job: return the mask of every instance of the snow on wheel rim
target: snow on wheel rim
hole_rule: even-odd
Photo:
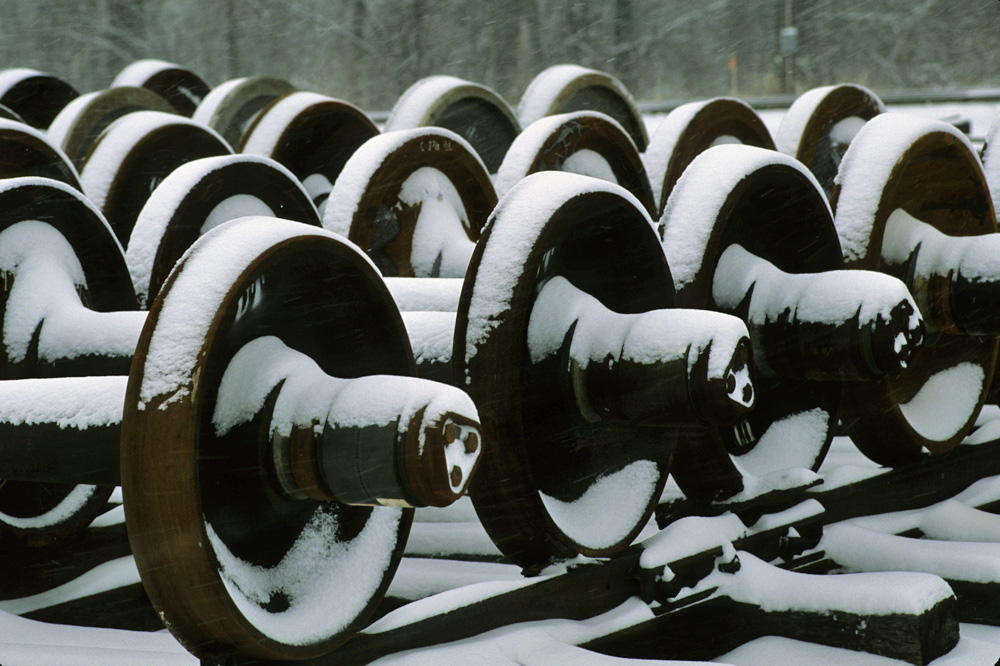
[[[174,270],[151,309],[149,322],[137,350],[136,370],[130,377],[123,422],[122,483],[131,544],[145,587],[166,624],[186,647],[200,657],[231,651],[250,658],[305,658],[327,653],[360,629],[384,592],[399,560],[412,517],[412,510],[350,506],[278,495],[259,468],[255,446],[225,446],[237,429],[217,437],[211,421],[222,371],[247,340],[275,334],[292,347],[306,350],[327,373],[347,377],[381,373],[413,375],[413,359],[402,323],[376,270],[357,249],[338,236],[313,227],[274,218],[244,218],[214,229],[196,242]]]
[[[123,246],[127,243],[138,215],[150,194],[167,175],[180,165],[200,158],[231,154],[232,150],[218,134],[206,127],[181,116],[154,111],[138,111],[122,117],[110,124],[94,143],[81,168],[81,179],[85,193],[102,210]]]
[[[666,203],[661,225],[662,246],[671,267],[679,307],[713,308],[713,281],[717,263],[726,248],[735,242],[790,273],[808,273],[841,269],[843,261],[829,206],[814,176],[796,161],[773,150],[735,144],[715,146],[699,154],[681,176]],[[738,493],[743,487],[743,477],[761,476],[787,469],[817,469],[832,441],[841,400],[840,384],[778,377],[759,381],[755,409],[743,423],[732,429],[708,428],[689,445],[679,447],[673,470],[675,479],[688,496]],[[694,464],[716,472],[708,475],[688,471]]]
[[[592,111],[580,111],[543,117],[526,127],[510,147],[498,171],[494,182],[499,196],[503,196],[515,183],[531,173],[547,170],[565,171],[600,178],[622,186],[640,200],[651,216],[655,211],[654,196],[641,158],[633,140],[618,121],[603,113]]]
[[[296,92],[277,99],[263,109],[254,119],[244,135],[237,152],[266,156],[284,165],[303,183],[320,212],[324,209],[329,192],[348,159],[366,141],[380,133],[374,122],[359,108],[347,102],[311,92]]]
[[[234,148],[240,145],[246,131],[261,110],[278,98],[297,91],[292,84],[281,78],[270,76],[255,76],[233,79],[217,86],[202,100],[192,117],[195,121],[206,125],[218,132]]]
[[[190,118],[200,102],[210,92],[210,87],[205,80],[192,70],[170,62],[152,59],[137,60],[122,69],[112,82],[110,87],[133,86],[145,88],[164,98],[180,115]]]
[[[847,147],[862,125],[886,110],[880,98],[867,88],[852,83],[815,88],[800,95],[787,111],[775,133],[775,141],[780,151],[797,159],[814,173],[829,196],[840,162]]]
[[[644,152],[648,144],[647,130],[630,92],[618,79],[604,72],[570,64],[562,64],[549,67],[536,75],[523,94],[517,108],[518,117],[524,127],[547,115],[583,110],[600,111],[616,119],[626,130],[632,138],[640,152]]]
[[[137,306],[131,287],[122,282],[124,263],[121,250],[108,226],[94,206],[77,191],[60,182],[39,178],[14,178],[2,181],[0,188],[0,227],[5,228],[24,221],[45,220],[68,240],[79,258],[86,281],[88,297],[95,308],[107,311],[134,310]],[[46,545],[74,537],[106,508],[113,486],[46,484],[23,482],[7,482],[0,485],[0,540],[5,546]],[[7,378],[40,376],[31,362],[14,364],[7,359],[3,366]]]
[[[51,141],[40,131],[18,121],[0,118],[0,178],[39,177],[61,181],[80,191],[82,187],[77,170],[64,152]]]
[[[81,95],[63,108],[50,125],[47,134],[49,140],[61,148],[76,167],[80,168],[90,148],[104,130],[119,117],[135,111],[158,111],[172,114],[176,112],[166,100],[147,89],[131,86],[123,86]]]
[[[537,288],[553,269],[619,313],[637,313],[671,306],[672,291],[669,273],[645,209],[625,190],[613,184],[574,174],[543,172],[523,179],[499,202],[476,247],[459,303],[454,346],[455,375],[476,403],[489,447],[469,490],[485,530],[509,559],[523,566],[534,567],[556,558],[613,555],[628,546],[645,524],[665,482],[674,434],[663,430],[599,423],[573,423],[579,430],[571,437],[566,423],[575,417],[566,408],[552,413],[545,407],[552,399],[536,400],[527,396],[538,387],[525,354],[530,315]],[[609,446],[583,446],[578,456],[557,442],[601,442]]]
[[[464,277],[473,246],[498,199],[486,168],[471,146],[458,135],[444,128],[423,127],[380,134],[365,142],[346,163],[332,190],[324,215],[324,227],[345,236],[365,250],[386,277]]]
[[[80,94],[69,83],[53,75],[29,68],[14,68],[0,71],[0,104],[9,108],[18,114],[23,121],[35,128],[45,130],[63,107]]]
[[[887,113],[875,117],[862,127],[846,151],[831,196],[847,265],[898,274],[900,269],[885,258],[890,246],[886,232],[892,220],[913,219],[949,236],[962,237],[997,233],[995,212],[982,166],[968,138],[946,123],[903,114]],[[898,464],[914,458],[923,448],[937,454],[951,449],[969,433],[986,398],[997,359],[998,339],[991,336],[962,335],[946,330],[931,338],[919,357],[920,361],[896,379],[887,379],[884,386],[853,398],[845,405],[858,424],[851,432],[856,444],[870,457],[887,464]]]
[[[644,163],[657,200],[657,215],[662,215],[666,200],[681,174],[694,158],[709,147],[722,143],[740,143],[774,150],[774,142],[769,131],[755,110],[744,102],[735,98],[721,97],[708,100],[681,105],[669,113],[657,127],[643,156]]]
[[[385,132],[427,126],[439,126],[450,130],[466,139],[475,150],[491,173],[496,173],[505,155],[521,129],[514,110],[501,96],[492,89],[480,84],[450,76],[438,75],[421,79],[408,88],[396,102],[384,127]]]
[[[169,174],[152,193],[140,212],[131,234],[125,256],[140,303],[146,308],[153,300],[174,264],[199,236],[230,219],[254,215],[272,216],[320,226],[319,215],[301,184],[285,167],[270,159],[251,155],[238,154],[203,158],[182,165]]]

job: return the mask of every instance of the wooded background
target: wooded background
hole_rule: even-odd
[[[1000,2],[994,0],[478,0],[0,0],[0,68],[31,67],[60,76],[83,92],[107,87],[119,70],[138,58],[158,58],[188,66],[214,85],[236,76],[270,74],[284,77],[300,88],[343,98],[369,110],[387,110],[411,83],[430,74],[450,74],[489,85],[515,106],[530,78],[549,65],[570,61],[617,75],[639,100],[683,100],[735,93],[745,96],[800,92],[817,85],[855,81],[880,92],[907,88],[1000,87]],[[779,52],[779,33],[791,24],[797,29],[797,51],[787,59]]]

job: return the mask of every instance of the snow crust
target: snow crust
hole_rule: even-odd
[[[80,95],[68,103],[54,118],[46,131],[47,140],[54,145],[62,147],[70,129],[84,108],[102,92],[100,90]]]
[[[784,165],[796,169],[821,193],[822,189],[811,173],[799,162],[778,152],[750,146],[729,144],[712,147],[698,155],[682,174],[667,200],[661,220],[662,241],[676,289],[680,290],[693,281],[704,263],[706,249],[720,209],[736,184],[756,171],[774,165]]]
[[[63,429],[68,428],[83,430],[93,426],[107,426],[121,423],[128,376],[106,376],[102,377],[71,377],[7,380],[0,382],[0,421],[13,425],[52,423]]]
[[[540,233],[554,213],[570,199],[594,192],[610,192],[630,202],[647,221],[652,231],[652,222],[644,208],[633,195],[623,188],[608,182],[575,174],[556,172],[541,172],[527,177],[515,185],[499,203],[487,224],[493,226],[489,243],[483,251],[470,302],[466,335],[466,365],[509,309],[517,277],[523,270],[521,264],[530,253]]]
[[[97,489],[97,486],[81,484],[76,486],[54,507],[45,513],[29,517],[19,517],[0,512],[0,522],[22,529],[44,528],[62,523],[70,518],[80,511]]]
[[[28,78],[39,76],[50,76],[42,71],[30,68],[16,67],[18,68],[12,68],[0,70],[0,95],[4,94],[15,85]]]
[[[983,368],[977,364],[965,362],[937,372],[927,379],[918,392],[907,403],[899,402],[899,409],[917,433],[929,440],[943,441],[955,436],[972,416],[978,405],[980,397],[986,388]]]
[[[237,77],[224,82],[213,88],[201,101],[197,106],[191,117],[193,121],[208,127],[214,115],[230,93],[241,84],[247,80],[247,77]]]
[[[279,99],[267,108],[254,126],[244,138],[244,144],[241,152],[266,156],[272,155],[275,150],[282,135],[292,122],[302,113],[313,106],[335,101],[355,108],[359,115],[364,115],[360,109],[340,100],[316,93],[299,91],[290,94]]]
[[[938,132],[950,135],[971,154],[976,154],[968,138],[955,127],[944,122],[898,113],[883,113],[867,122],[856,135],[844,155],[835,183],[840,185],[835,221],[845,259],[849,262],[859,261],[866,255],[873,231],[875,216],[882,195],[893,169],[901,157],[919,138],[931,133]]]
[[[491,88],[453,76],[445,75],[435,75],[423,78],[412,85],[400,96],[393,107],[385,124],[384,131],[388,132],[419,127],[425,124],[429,113],[441,98],[462,87],[473,86],[493,95],[504,103],[502,97]],[[510,110],[511,117],[514,112]]]
[[[429,279],[388,277],[383,279],[397,306],[402,312],[413,311],[427,311],[456,312],[464,281],[462,278],[439,278]]]
[[[405,554],[410,558],[417,558],[422,556],[451,555],[456,553],[484,557],[500,558],[502,555],[476,517],[472,516],[470,520],[459,522],[427,522],[418,516],[415,519],[406,543]],[[502,567],[513,568],[519,578],[521,569],[512,565],[498,565]],[[417,508],[417,512],[426,511],[433,514],[438,512],[438,508],[426,509]],[[441,574],[447,577],[452,573],[450,564],[448,571]],[[457,560],[452,560],[456,568],[461,566]]]
[[[40,360],[70,359],[89,354],[120,358],[132,356],[146,316],[140,312],[101,313],[83,306],[77,290],[87,287],[83,270],[73,248],[62,234],[49,224],[33,220],[26,220],[12,225],[0,232],[0,269],[16,276],[7,301],[3,324],[3,336],[8,357],[15,362],[24,361],[37,333],[37,353]]]
[[[71,601],[140,582],[140,577],[133,558],[126,556],[103,562],[74,580],[41,593],[22,598],[0,601],[0,611],[9,613],[24,614],[60,603]],[[5,636],[3,643],[9,637]]]
[[[956,499],[949,499],[926,508],[851,519],[851,524],[887,534],[897,534],[918,528],[925,537],[936,540],[953,541],[1000,543],[1000,516],[967,506]]]
[[[233,555],[209,523],[205,525],[210,545],[219,561],[221,578],[236,607],[251,624],[268,637],[287,644],[302,645],[313,644],[347,628],[361,613],[388,570],[400,520],[403,514],[401,509],[379,507],[374,509],[361,532],[348,542],[338,539],[339,524],[334,515],[318,510],[278,565],[268,568],[250,564]],[[269,612],[262,607],[276,594],[285,595],[291,604],[285,611]]]
[[[401,312],[418,368],[422,363],[451,363],[452,356],[456,317],[455,312],[423,311]]]
[[[913,252],[920,248],[915,265],[914,280],[927,279],[933,275],[946,276],[953,272],[972,282],[986,282],[1000,280],[1000,234],[989,234],[974,236],[950,236],[923,222],[902,209],[896,209],[888,217],[883,235],[882,258],[889,264],[900,265],[906,263]]]
[[[811,469],[828,437],[832,417],[830,413],[819,407],[791,414],[769,424],[767,430],[761,435],[753,449],[733,459],[737,467],[753,476],[762,476],[774,471],[779,467]]]
[[[528,175],[542,150],[550,143],[564,141],[586,131],[580,121],[585,118],[599,118],[610,125],[622,135],[638,154],[634,142],[618,121],[603,113],[595,111],[577,111],[539,118],[523,129],[509,148],[494,178],[494,186],[499,197],[507,193],[514,184]],[[591,149],[583,149],[568,156],[562,164],[557,166],[558,170],[597,177],[617,184],[617,180],[606,159]],[[580,152],[585,155],[576,157]]]
[[[109,87],[132,86],[141,87],[152,77],[160,72],[168,69],[179,68],[180,66],[170,62],[156,59],[144,59],[133,62],[118,73]]]
[[[201,354],[207,332],[230,287],[250,264],[273,245],[299,237],[332,238],[344,243],[367,261],[367,257],[354,246],[338,235],[307,225],[274,218],[250,217],[233,221],[210,231],[191,247],[182,259],[184,266],[164,300],[157,325],[151,336],[143,380],[140,390],[138,408],[143,409],[150,400],[159,397],[164,399],[164,407],[191,394],[196,382],[192,375]],[[378,270],[369,262],[372,272]]]
[[[523,94],[517,108],[517,114],[523,126],[527,126],[546,115],[558,96],[564,92],[576,79],[595,74],[605,78],[607,84],[634,109],[635,103],[629,90],[615,78],[603,72],[573,64],[558,64],[545,69],[534,78]]]
[[[522,577],[520,568],[514,565],[490,562],[482,562],[451,560],[442,568],[440,560],[408,556],[403,559],[393,578],[386,596],[414,601],[469,585],[498,581],[521,581]],[[497,556],[499,552],[494,549],[483,554],[490,556]],[[406,542],[409,548],[413,532]]]
[[[656,489],[660,476],[659,468],[654,461],[638,460],[613,473],[599,475],[582,496],[571,502],[565,502],[540,492],[539,496],[553,522],[571,539],[584,547],[597,549],[610,547],[622,541],[641,519]]]
[[[103,208],[111,186],[125,158],[138,142],[150,134],[170,126],[192,126],[213,136],[227,153],[232,151],[228,144],[218,133],[202,124],[178,115],[157,111],[138,111],[118,118],[106,128],[82,167],[81,180],[85,193],[98,208]]]

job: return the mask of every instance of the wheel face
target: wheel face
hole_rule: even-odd
[[[503,195],[519,180],[532,173],[549,170],[567,171],[601,178],[620,185],[633,194],[652,216],[656,212],[652,190],[641,158],[632,139],[612,118],[601,113],[584,111],[545,117],[535,122],[519,135],[497,173],[496,184],[498,193]]]
[[[648,136],[642,119],[627,89],[615,78],[603,72],[572,65],[556,65],[540,73],[527,88],[518,107],[518,115],[525,126],[544,116],[583,110],[598,111],[616,119],[632,138],[640,152],[644,152],[648,144]]]
[[[137,306],[120,250],[99,214],[81,195],[62,183],[33,178],[7,180],[0,190],[0,231],[25,220],[39,220],[51,225],[68,241],[79,260],[87,282],[87,288],[82,295],[89,306],[99,311],[135,310]],[[6,481],[0,484],[0,548],[8,548],[54,544],[75,536],[106,508],[113,486],[71,485]],[[43,364],[32,354],[20,362],[11,361],[5,344],[0,366],[0,379],[95,374],[87,358],[65,364]],[[1,296],[0,316],[6,316],[8,291],[4,289]],[[119,369],[123,373],[129,369],[125,366]]]
[[[452,132],[436,128],[419,128],[380,135],[367,142],[344,167],[345,178],[338,182],[332,191],[330,204],[324,214],[324,227],[346,236],[364,250],[386,277],[461,277],[465,275],[472,248],[498,199],[488,173],[469,145]]]
[[[147,89],[129,86],[105,89],[95,94],[86,95],[86,100],[79,98],[69,105],[57,116],[49,130],[49,138],[54,137],[62,149],[77,168],[81,167],[90,148],[105,129],[118,118],[136,111],[158,111],[166,113],[175,113],[174,108],[163,98]],[[83,102],[78,107],[77,102]]]
[[[625,548],[644,525],[656,503],[666,477],[674,434],[667,430],[588,422],[565,397],[566,371],[559,367],[558,355],[532,365],[527,347],[527,331],[532,306],[543,283],[560,275],[617,313],[636,313],[669,306],[672,292],[668,270],[643,210],[618,187],[569,174],[547,173],[529,176],[501,202],[476,249],[459,305],[455,343],[456,377],[467,377],[465,389],[475,399],[489,446],[469,491],[486,530],[509,559],[523,566],[536,566],[552,559],[578,555],[609,556]]]
[[[668,261],[682,269],[675,273],[678,306],[713,309],[712,282],[719,258],[728,246],[736,243],[788,273],[810,273],[843,268],[840,246],[826,201],[813,178],[790,158],[759,148],[735,145],[713,147],[698,156],[677,184],[668,200],[664,217],[664,248]],[[708,428],[692,446],[713,460],[694,461],[680,454],[687,444],[682,440],[673,475],[686,494],[704,496],[739,491],[741,473],[760,475],[787,468],[818,468],[830,445],[840,408],[842,390],[838,383],[802,380],[775,375],[769,377],[758,375],[755,408],[743,423],[732,429]],[[710,183],[720,195],[705,202],[706,183]],[[702,237],[701,244],[690,241]]]
[[[99,205],[122,246],[126,246],[137,218],[152,191],[178,166],[197,159],[230,154],[231,150],[218,135],[203,127],[177,116],[148,111],[134,113],[121,118],[107,128],[94,144],[81,169],[85,190],[92,200]]]
[[[505,155],[521,130],[514,111],[495,91],[482,85],[448,76],[433,76],[418,81],[399,98],[385,126],[386,132],[423,126],[436,126],[451,130],[469,142],[491,173],[497,173]]]
[[[160,187],[152,193],[140,213],[130,238],[126,258],[140,300],[146,304],[152,302],[170,271],[186,250],[204,233],[230,219],[248,215],[267,215],[318,226],[321,222],[318,213],[300,184],[288,171],[273,161],[249,155],[229,155],[201,159],[180,166],[165,178]]]
[[[123,429],[130,445],[122,450],[123,487],[132,548],[150,598],[177,637],[195,654],[206,656],[233,647],[244,656],[262,658],[303,658],[328,652],[358,630],[383,594],[398,563],[413,514],[409,511],[291,499],[280,490],[265,443],[268,427],[257,419],[218,437],[212,422],[219,382],[231,358],[250,340],[269,334],[313,358],[329,375],[355,377],[376,373],[413,374],[413,362],[403,325],[374,269],[355,250],[319,230],[269,218],[249,218],[220,227],[199,241],[171,276],[150,312],[150,321],[137,352],[137,372],[131,377]],[[160,353],[165,336],[178,326],[193,330],[193,354],[182,361]],[[191,297],[212,310],[190,327],[172,320]],[[180,368],[183,390],[143,398]],[[223,286],[205,290],[205,280],[223,279]],[[251,236],[252,251],[237,246]],[[166,487],[174,487],[170,499],[162,496]]]
[[[644,155],[651,183],[658,189],[659,207],[655,214],[662,215],[666,200],[680,176],[697,155],[718,143],[736,143],[774,150],[774,141],[759,115],[747,103],[731,98],[716,98],[706,102],[683,105],[668,114],[654,134]]]
[[[59,111],[80,94],[70,84],[57,77],[32,70],[20,70],[25,74],[0,92],[0,104],[12,110],[30,126],[43,130],[48,127]]]
[[[210,87],[203,79],[192,71],[182,67],[169,67],[161,70],[142,82],[140,86],[153,92],[165,99],[182,116],[191,117],[195,111],[199,102],[209,93]]]
[[[48,178],[62,182],[82,191],[80,181],[75,169],[57,149],[40,133],[19,122],[8,120],[0,120],[0,178],[35,177]]]
[[[842,85],[831,87],[814,106],[798,137],[794,137],[794,156],[814,173],[829,196],[841,161],[850,141],[864,123],[885,111],[884,105],[876,95],[863,87],[852,85]],[[788,111],[794,125],[794,113],[805,113],[807,108],[797,111],[793,108]],[[807,97],[803,103],[810,104],[811,100]],[[793,143],[793,137],[788,137],[789,144]]]
[[[841,185],[833,188],[832,202],[837,212],[838,231],[848,240],[844,244],[849,266],[883,271],[907,281],[907,266],[890,265],[883,257],[883,243],[888,217],[898,209],[950,236],[971,236],[996,233],[997,229],[991,198],[978,159],[966,140],[942,123],[927,123],[885,113],[868,122],[852,143],[841,166]],[[846,405],[852,438],[864,453],[881,464],[897,465],[917,457],[923,448],[935,454],[950,450],[969,433],[986,398],[996,364],[998,338],[939,332],[930,337],[906,371],[854,395]],[[863,166],[865,162],[882,166],[876,171]],[[967,396],[957,403],[955,396]]]
[[[373,122],[359,109],[350,104],[311,93],[296,93],[279,99],[260,112],[245,135],[238,152],[267,156],[284,165],[303,183],[318,209],[322,211],[331,188],[350,156],[366,141],[380,132]]]

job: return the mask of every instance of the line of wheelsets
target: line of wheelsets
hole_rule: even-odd
[[[268,77],[239,78],[211,88],[189,69],[143,60],[124,70],[108,89],[80,95],[61,79],[32,70],[0,70],[0,256],[3,346],[0,425],[0,546],[18,549],[70,540],[104,509],[113,487],[121,485],[131,548],[150,599],[176,638],[206,662],[225,659],[323,659],[363,628],[393,578],[416,506],[446,506],[468,491],[482,524],[503,555],[529,573],[580,556],[621,560],[661,502],[668,472],[686,496],[683,512],[719,513],[727,506],[753,507],[757,514],[802,498],[837,433],[846,433],[873,462],[910,470],[965,440],[990,394],[1000,333],[1000,247],[993,196],[1000,196],[1000,162],[988,138],[981,157],[962,133],[945,123],[887,112],[873,92],[851,85],[815,89],[794,103],[774,138],[751,107],[730,97],[684,105],[669,114],[650,139],[627,90],[607,74],[574,66],[554,66],[533,80],[516,111],[487,87],[443,75],[420,81],[404,93],[381,130],[360,108]],[[920,658],[929,659],[955,644],[951,634]],[[674,509],[660,507],[663,528]]]

